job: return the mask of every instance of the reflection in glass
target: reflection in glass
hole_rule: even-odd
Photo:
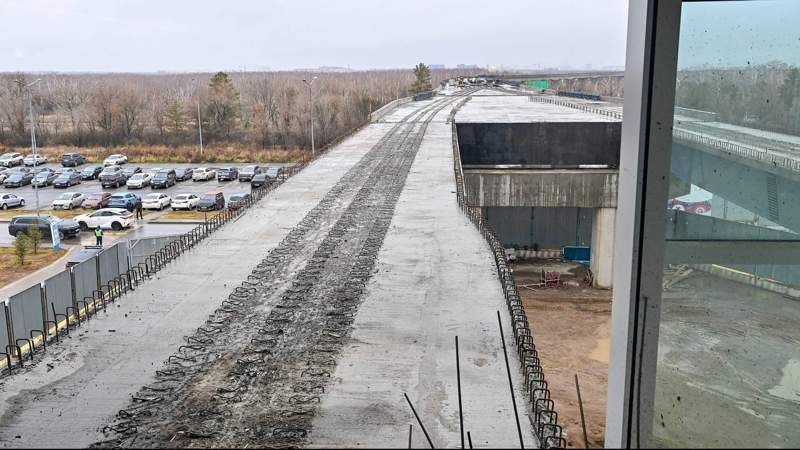
[[[661,308],[653,432],[654,445],[664,447],[732,447],[800,446],[800,200],[800,43],[796,25],[800,20],[800,1],[715,2],[685,2],[682,11],[670,184],[665,245],[666,264]]]

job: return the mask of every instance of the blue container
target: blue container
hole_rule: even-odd
[[[590,260],[591,252],[590,247],[574,246],[565,246],[562,250],[563,256],[563,260],[568,261],[574,261],[578,262],[582,264],[588,264]]]

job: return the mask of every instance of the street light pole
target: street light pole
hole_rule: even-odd
[[[197,99],[197,121],[198,125],[199,141],[200,156],[201,162],[203,157],[203,148],[202,127],[202,123],[200,102],[200,98],[199,81],[196,85]],[[192,80],[195,81],[194,77]]]
[[[32,101],[32,87],[42,80],[41,79],[37,79],[23,87],[27,90],[28,95],[30,128],[31,128],[31,143],[32,153],[34,160],[34,168],[38,165],[37,156],[37,151],[35,131],[35,125]],[[34,182],[36,213],[37,217],[40,216],[40,204],[39,199],[38,184]],[[23,81],[19,80],[19,84],[22,85]],[[38,172],[34,171],[34,178]]]
[[[313,82],[319,77],[315,76],[309,81],[305,79],[301,80],[307,85],[309,92],[309,101],[310,119],[311,137],[312,155],[312,159],[315,155],[314,129],[314,117],[312,96],[313,96],[312,88]]]

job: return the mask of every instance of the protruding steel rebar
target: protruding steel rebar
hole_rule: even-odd
[[[435,447],[426,429],[422,423],[416,411],[407,394],[404,392],[404,396],[410,407],[416,419],[426,438],[430,446],[433,450]]]
[[[506,367],[512,403],[520,444],[520,448],[524,449],[524,445],[515,397],[507,350],[505,342],[500,311],[497,311],[497,316],[500,332]]]
[[[459,353],[458,336],[455,336],[456,363],[457,381],[458,392],[459,414],[460,426],[461,448],[465,449],[464,430],[463,410],[462,405],[462,397],[460,377],[460,368]]]

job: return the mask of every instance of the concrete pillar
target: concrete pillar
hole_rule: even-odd
[[[615,224],[616,208],[596,208],[594,212],[592,226],[591,255],[590,267],[594,277],[594,286],[600,288],[612,288],[612,276]]]

